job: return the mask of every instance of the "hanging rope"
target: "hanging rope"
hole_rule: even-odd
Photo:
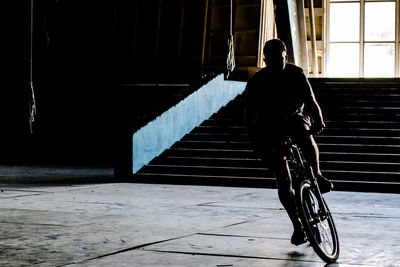
[[[226,78],[228,78],[230,73],[234,70],[235,66],[234,47],[233,28],[232,18],[233,16],[233,0],[231,0],[230,13],[230,37],[228,40],[228,48],[229,50],[227,58],[227,68],[228,72]]]
[[[35,119],[36,111],[36,105],[34,92],[33,81],[33,8],[34,0],[31,0],[31,22],[30,29],[31,27],[30,46],[30,77],[29,84],[31,91],[31,98],[29,103],[30,113],[29,119],[30,129],[31,134],[33,134],[33,123]]]

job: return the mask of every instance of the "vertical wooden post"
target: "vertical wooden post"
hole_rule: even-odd
[[[205,48],[206,44],[207,28],[208,10],[208,8],[209,0],[205,0],[205,12],[204,19],[203,36],[203,42],[202,49],[201,64],[203,68],[205,61]]]
[[[314,76],[314,77],[318,77],[319,74],[318,65],[317,55],[316,40],[315,25],[314,8],[313,0],[308,0],[309,18],[310,29],[311,41],[311,52],[312,58],[311,63]]]
[[[395,18],[395,77],[399,77],[399,39],[399,35],[400,11],[400,6],[399,8],[400,3],[399,0],[396,0],[395,7],[396,5]]]
[[[309,70],[308,49],[307,48],[307,35],[305,15],[304,1],[302,0],[296,0],[297,22],[297,34],[298,42],[297,40],[298,46],[297,50],[298,56],[298,65],[303,69],[307,76],[309,72]]]

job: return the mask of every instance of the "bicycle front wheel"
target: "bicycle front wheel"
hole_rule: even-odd
[[[314,193],[311,183],[308,181],[303,181],[299,189],[297,196],[298,210],[300,218],[308,240],[319,257],[326,262],[330,263],[336,261],[339,255],[339,245],[337,233],[332,217],[321,194],[317,193]],[[325,208],[319,206],[325,204]]]

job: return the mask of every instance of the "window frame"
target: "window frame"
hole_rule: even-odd
[[[365,44],[386,44],[394,44],[395,53],[394,58],[394,77],[400,77],[400,68],[399,64],[400,58],[399,54],[400,52],[399,38],[400,10],[400,0],[326,0],[326,25],[325,30],[326,32],[325,53],[324,57],[328,59],[327,55],[329,55],[330,44],[350,43],[355,44],[359,43],[359,77],[364,77],[364,65]],[[390,2],[395,3],[395,41],[365,41],[365,3],[369,3],[371,2]],[[330,41],[330,3],[360,3],[360,18],[359,41]],[[328,64],[328,60],[326,60],[324,65],[325,77]]]

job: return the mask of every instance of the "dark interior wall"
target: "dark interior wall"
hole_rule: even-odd
[[[33,81],[37,106],[37,114],[34,125],[34,134],[30,134],[28,120],[29,115],[28,104],[31,94],[29,85],[30,37],[31,0],[11,4],[7,10],[11,19],[7,25],[3,25],[12,35],[13,45],[4,50],[11,55],[8,61],[2,63],[10,70],[1,87],[1,99],[5,102],[2,106],[3,128],[1,135],[2,148],[1,161],[16,163],[61,163],[64,158],[73,163],[83,159],[87,162],[95,162],[89,152],[102,134],[102,126],[112,122],[110,104],[104,94],[111,94],[108,90],[111,78],[107,69],[110,61],[110,18],[107,14],[104,1],[98,1],[92,6],[84,6],[78,1],[59,1],[41,0],[34,1],[33,18]]]
[[[229,29],[226,0],[152,0],[146,1],[100,0],[94,1],[72,0],[34,0],[33,77],[37,108],[33,136],[29,132],[29,112],[28,105],[30,97],[29,78],[30,10],[30,0],[8,1],[10,6],[5,9],[11,19],[2,25],[9,38],[7,49],[1,51],[6,59],[1,62],[8,69],[1,87],[1,106],[2,130],[0,134],[2,150],[0,162],[111,164],[116,153],[115,140],[148,111],[155,108],[171,95],[179,93],[180,88],[166,87],[137,87],[136,83],[189,83],[199,79],[203,73],[224,71],[227,52],[227,33]],[[258,0],[236,0],[234,8],[234,28],[237,62],[237,72],[242,68],[247,74],[247,67],[256,65],[255,53],[258,43]]]
[[[1,124],[0,139],[0,143],[2,158],[10,157],[8,151],[12,148],[18,150],[26,144],[29,136],[28,112],[29,90],[28,81],[29,83],[29,51],[30,43],[27,41],[30,31],[28,26],[30,22],[29,17],[30,12],[29,7],[29,1],[25,0],[16,3],[9,1],[2,3],[2,8],[0,11],[2,39],[3,48],[0,51],[2,68],[0,89],[0,118]]]
[[[186,1],[180,0],[169,1],[165,0],[139,1],[116,1],[115,16],[115,25],[113,65],[113,81],[117,83],[144,82],[186,82],[199,78],[201,71],[201,61],[205,10],[207,1],[201,0]]]

